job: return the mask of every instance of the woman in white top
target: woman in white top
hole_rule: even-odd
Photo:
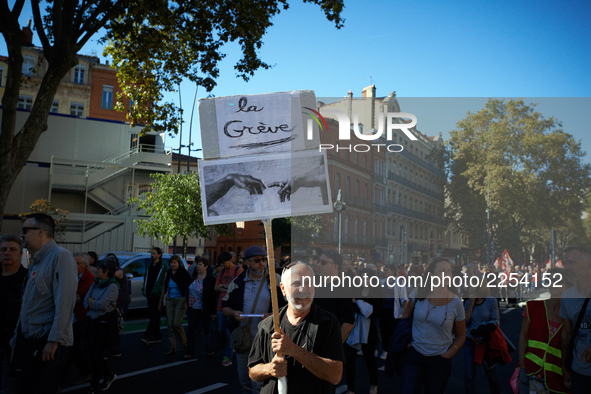
[[[465,312],[461,301],[455,293],[447,286],[439,286],[431,288],[431,284],[438,284],[431,279],[436,276],[440,279],[445,278],[446,285],[451,282],[452,274],[452,264],[446,259],[438,256],[430,262],[423,277],[423,286],[416,289],[411,293],[409,303],[403,315],[404,317],[413,319],[412,330],[412,339],[409,347],[403,356],[401,393],[418,393],[423,385],[425,394],[436,393],[444,393],[448,381],[451,374],[451,359],[462,346],[466,338],[465,327]]]

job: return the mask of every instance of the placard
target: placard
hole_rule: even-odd
[[[201,161],[199,169],[205,225],[312,214],[328,213],[332,211],[326,154],[315,151],[304,151],[295,153],[290,152],[214,160]]]

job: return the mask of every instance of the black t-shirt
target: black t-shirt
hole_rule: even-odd
[[[335,315],[338,319],[341,325],[344,323],[355,324],[355,305],[352,301],[352,298],[338,299],[340,298],[314,298],[314,303],[324,310],[329,312]]]
[[[297,344],[307,350],[321,357],[343,362],[344,358],[340,332],[340,324],[336,316],[312,304],[310,312],[304,319],[295,326],[290,324],[286,315],[287,306],[280,310],[280,325],[284,332]],[[329,382],[318,378],[291,356],[285,356],[288,363],[287,380],[289,393],[322,394],[335,393],[335,386]],[[269,363],[275,356],[271,349],[271,336],[273,332],[272,316],[268,316],[259,326],[258,331],[249,355],[248,367],[263,363]],[[261,394],[277,393],[277,379],[271,378],[263,383]]]
[[[22,292],[22,286],[28,270],[21,265],[19,269],[15,274],[7,276],[0,276],[0,346],[6,346],[14,334],[15,329],[19,316],[21,304]]]

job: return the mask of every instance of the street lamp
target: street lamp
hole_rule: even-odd
[[[342,211],[346,209],[346,203],[342,201],[342,196],[341,189],[339,189],[337,194],[337,198],[335,202],[333,204],[334,209],[338,211],[339,213],[339,221],[338,242],[338,252],[340,255],[341,251],[341,243],[342,225],[341,227],[342,221]]]

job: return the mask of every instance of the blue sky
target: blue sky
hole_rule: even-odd
[[[318,6],[295,1],[273,21],[260,52],[263,59],[274,67],[270,70],[260,70],[248,83],[236,78],[233,66],[239,56],[237,45],[230,44],[225,49],[229,55],[220,65],[221,77],[212,93],[216,96],[263,93],[290,90],[313,89],[318,97],[344,97],[350,89],[358,98],[363,88],[374,82],[379,97],[396,90],[398,97],[525,97],[527,102],[541,102],[537,109],[547,117],[553,115],[563,122],[564,129],[582,141],[584,151],[591,152],[591,134],[585,117],[591,105],[591,3],[587,1],[457,1],[346,1],[344,13],[345,26],[338,31],[323,15]],[[445,137],[467,110],[477,111],[485,101],[474,99],[470,108],[458,108],[444,116],[419,115],[417,127],[429,136],[441,132]],[[188,142],[190,112],[195,88],[186,82],[181,88],[185,117],[183,144]],[[196,146],[201,147],[197,109],[194,118],[192,139]],[[89,54],[94,49],[101,53],[94,40],[81,52]],[[178,147],[178,139],[167,137],[166,146]],[[404,103],[401,98],[402,111],[413,112]],[[206,92],[199,91],[198,98],[206,97]],[[577,99],[547,100],[556,97]],[[0,53],[7,54],[3,45]],[[177,94],[171,98],[178,102]],[[22,24],[27,24],[24,14]]]

